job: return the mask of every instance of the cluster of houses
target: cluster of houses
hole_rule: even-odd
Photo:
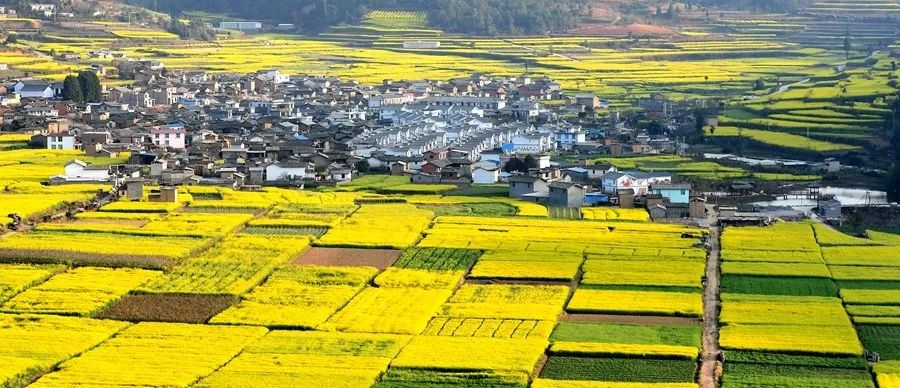
[[[564,167],[542,163],[539,168],[530,169],[528,173],[509,177],[509,197],[539,203],[554,207],[578,207],[614,204],[624,208],[645,207],[653,219],[703,218],[706,214],[706,199],[692,195],[690,183],[674,183],[672,174],[663,172],[619,171],[615,166],[603,164]]]
[[[305,186],[344,183],[360,172],[372,171],[408,176],[412,182],[475,184],[511,182],[511,195],[534,201],[575,206],[597,203],[604,195],[608,202],[621,202],[620,189],[633,189],[635,197],[653,196],[648,187],[671,182],[671,177],[606,171],[599,175],[576,166],[564,170],[550,162],[549,152],[657,153],[673,149],[673,141],[638,134],[631,145],[596,137],[590,128],[564,118],[578,112],[602,108],[605,102],[592,95],[565,96],[559,84],[546,78],[532,79],[528,77],[494,78],[479,74],[445,81],[385,81],[379,86],[368,86],[332,77],[285,74],[277,70],[264,70],[249,74],[217,74],[169,69],[159,60],[131,59],[109,52],[91,52],[89,56],[112,59],[89,67],[101,77],[129,79],[129,85],[103,88],[103,103],[79,103],[61,100],[63,85],[36,79],[0,80],[0,124],[4,129],[32,133],[32,147],[60,150],[82,149],[87,155],[113,157],[128,151],[131,156],[127,163],[100,174],[101,169],[73,160],[62,175],[54,178],[55,183],[142,178],[168,185],[207,184],[251,188],[267,185]],[[507,162],[530,155],[538,165],[527,172],[507,169]],[[623,121],[613,122],[605,131],[617,134],[627,129]],[[547,99],[568,99],[569,104],[544,106]],[[531,178],[532,191],[522,192],[518,185]],[[568,194],[565,202],[556,199],[562,189]],[[662,206],[682,204],[671,199]],[[568,195],[582,190],[584,195]]]

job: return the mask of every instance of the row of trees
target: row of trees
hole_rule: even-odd
[[[176,15],[186,11],[199,10],[250,19],[266,20],[276,22],[290,22],[310,32],[320,32],[336,24],[359,22],[371,9],[398,9],[419,10],[427,13],[429,25],[446,31],[482,35],[538,33],[561,30],[575,26],[579,20],[581,13],[587,10],[588,0],[559,0],[555,1],[537,0],[444,0],[440,1],[426,0],[190,0],[125,0],[131,4],[138,5]]]
[[[215,39],[215,32],[208,28],[204,22],[200,20],[194,19],[185,22],[174,16],[167,27],[167,31],[177,35],[182,39],[189,39],[211,41]]]
[[[102,98],[101,84],[98,76],[92,71],[82,71],[77,76],[71,75],[66,77],[63,84],[62,96],[64,100],[68,100],[79,103],[94,103],[101,102]]]

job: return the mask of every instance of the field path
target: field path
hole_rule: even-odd
[[[702,388],[713,388],[717,387],[719,369],[717,364],[721,354],[719,343],[719,335],[718,320],[720,308],[719,294],[720,290],[720,231],[717,214],[713,208],[709,208],[707,222],[710,230],[708,259],[706,273],[706,281],[703,298],[704,302],[702,349],[701,363],[698,382]]]

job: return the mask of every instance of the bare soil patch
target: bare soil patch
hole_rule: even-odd
[[[402,253],[400,250],[378,249],[336,248],[313,247],[292,263],[298,265],[342,266],[368,266],[377,268],[383,270],[389,267],[398,260]]]
[[[171,322],[203,324],[238,301],[238,297],[230,295],[171,294],[135,294],[124,297],[96,315],[95,318],[108,319],[135,322]]]
[[[676,317],[648,316],[626,315],[598,314],[587,314],[575,313],[577,314],[564,313],[563,320],[569,322],[592,323],[613,323],[630,324],[653,325],[695,325],[700,324],[701,320],[696,318]]]
[[[5,248],[0,250],[0,263],[50,264],[62,263],[83,266],[93,266],[117,268],[122,267],[149,269],[169,269],[176,263],[171,258],[163,256],[147,256],[120,254],[101,254],[60,250],[33,250],[25,249]]]
[[[643,24],[631,24],[622,26],[607,26],[601,25],[587,26],[575,29],[569,31],[570,34],[579,35],[608,36],[655,36],[678,36],[679,34],[675,31],[666,27]]]

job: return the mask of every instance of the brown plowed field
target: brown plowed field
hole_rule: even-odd
[[[114,303],[95,316],[96,318],[120,320],[134,322],[174,322],[203,324],[238,301],[238,297],[229,295],[170,294],[138,294],[127,296]]]
[[[292,263],[299,265],[342,266],[368,266],[378,268],[383,270],[391,266],[394,262],[398,260],[403,251],[398,250],[342,248],[333,248],[313,247]]]

